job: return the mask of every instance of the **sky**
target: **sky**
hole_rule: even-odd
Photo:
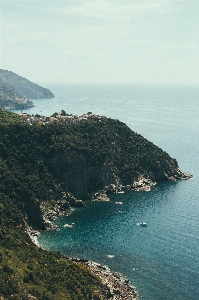
[[[153,84],[199,84],[199,0],[193,0],[91,0],[0,0],[0,68],[12,71],[37,83],[70,83]]]

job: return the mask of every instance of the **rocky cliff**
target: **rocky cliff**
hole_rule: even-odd
[[[171,179],[174,180],[182,178],[184,173],[180,171],[176,160],[171,158],[167,153],[140,135],[132,131],[123,123],[117,120],[105,119],[106,120],[87,121],[73,127],[72,134],[68,135],[66,139],[64,138],[65,134],[55,138],[54,143],[63,141],[62,150],[48,158],[48,168],[57,179],[63,183],[64,187],[72,193],[76,197],[83,200],[90,199],[95,193],[102,192],[111,192],[114,186],[115,192],[122,189],[135,189],[136,183],[144,179],[147,186],[147,182],[157,182]]]

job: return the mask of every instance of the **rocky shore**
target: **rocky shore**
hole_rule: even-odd
[[[149,178],[146,178],[142,175],[138,181],[134,181],[131,185],[127,185],[125,186],[118,184],[119,185],[111,184],[108,186],[106,186],[103,190],[98,192],[93,195],[92,196],[91,200],[94,201],[98,201],[105,202],[110,200],[108,196],[110,194],[124,193],[128,191],[150,191],[153,186],[157,184],[157,182],[156,181]],[[194,176],[190,174],[182,171],[179,169],[171,176],[167,176],[169,175],[165,174],[165,180],[176,181],[180,179],[185,180],[191,179]]]
[[[138,293],[135,288],[130,285],[128,279],[123,277],[120,273],[116,272],[112,272],[108,267],[92,261],[79,258],[68,258],[75,263],[82,265],[88,269],[92,274],[100,279],[102,283],[102,287],[101,291],[96,291],[98,298],[96,299],[105,300],[133,300],[137,299]],[[32,229],[31,227],[27,226],[27,231],[33,243],[40,247],[37,237],[40,231]]]
[[[44,226],[46,230],[51,229],[57,230],[57,226],[53,223],[57,217],[70,215],[74,210],[73,208],[80,208],[85,207],[86,203],[81,200],[76,199],[72,194],[63,191],[59,201],[55,201],[51,200],[46,202],[41,202],[39,210],[40,217],[43,221]],[[131,185],[124,186],[120,184],[111,184],[103,189],[91,195],[89,200],[94,201],[98,201],[105,202],[110,201],[109,195],[111,194],[124,193],[130,191],[150,191],[153,186],[157,184],[156,182],[149,178],[145,178],[141,176],[138,181],[134,181]],[[192,178],[193,176],[178,169],[176,173],[169,177],[165,173],[166,180],[176,181],[179,179],[187,180]],[[39,231],[40,233],[40,228],[35,227],[30,225],[26,226],[30,229],[27,231],[31,238],[36,236]],[[36,220],[38,216],[35,216]]]
[[[112,299],[113,300],[130,300],[137,299],[138,293],[133,287],[129,285],[129,280],[122,277],[121,274],[111,272],[109,268],[100,264],[91,261],[78,258],[70,258],[74,263],[81,264],[85,266],[94,275],[101,279],[103,288],[99,299],[104,300]],[[71,214],[74,210],[72,207],[84,207],[85,205],[82,200],[78,200],[69,193],[62,192],[62,196],[60,200],[55,202],[56,201],[42,202],[40,205],[40,211],[45,224],[47,230],[50,229],[58,230],[57,226],[53,222],[59,216],[65,215],[66,216]],[[111,184],[107,186],[102,190],[92,195],[91,198],[92,201],[110,201],[109,194],[124,193],[128,191],[150,191],[151,187],[157,183],[151,179],[145,178],[142,176],[139,180],[134,182],[130,185],[125,186],[119,185]],[[37,235],[42,231],[32,227],[27,224],[27,232],[32,240],[36,245],[40,247],[38,242]],[[189,179],[194,176],[179,170],[172,176],[168,177],[168,175],[166,180],[170,180],[175,181],[178,179]]]
[[[81,200],[77,199],[69,193],[62,192],[62,197],[61,195],[60,200],[56,201],[51,200],[46,202],[41,202],[38,210],[34,214],[34,218],[42,220],[45,229],[47,230],[51,229],[56,230],[58,229],[54,222],[57,218],[57,217],[70,215],[74,210],[73,208],[80,208],[85,207],[85,203]],[[112,184],[108,186],[96,193],[91,196],[91,201],[96,201],[105,202],[110,201],[109,195],[111,194],[124,193],[128,191],[142,191],[140,190],[150,191],[151,187],[157,184],[150,179],[141,178],[139,181],[135,182],[131,185],[124,186]],[[28,219],[26,219],[27,228],[27,232],[30,237],[35,244],[37,244],[37,235],[44,230],[39,228],[33,224],[29,224]]]
[[[98,201],[105,202],[110,200],[108,196],[109,194],[113,194],[124,193],[128,191],[139,191],[143,190],[146,191],[150,191],[151,187],[155,185],[157,183],[150,179],[142,178],[141,177],[139,181],[135,181],[130,185],[125,185],[127,186],[111,184],[110,185],[105,187],[103,190],[96,193],[92,195],[91,200],[94,201]]]
[[[137,299],[138,294],[135,289],[131,286],[129,284],[129,280],[124,278],[118,273],[114,273],[106,266],[93,262],[89,260],[85,260],[77,258],[71,258],[72,261],[78,264],[82,264],[88,268],[92,274],[100,278],[102,282],[103,286],[103,294],[101,298],[101,299],[106,300],[106,299],[119,300],[128,300]]]
[[[120,273],[113,272],[107,267],[92,261],[78,258],[70,258],[74,263],[82,265],[88,269],[93,275],[99,277],[102,283],[102,287],[101,291],[95,291],[98,296],[97,300],[98,299],[103,300],[133,300],[137,299],[138,293],[135,289],[135,288],[130,285],[128,279],[123,277]],[[39,247],[40,247],[39,243],[37,239],[37,235],[39,234],[39,231],[34,230],[29,227],[27,227],[27,232],[34,243]]]

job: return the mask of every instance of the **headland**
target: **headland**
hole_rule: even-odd
[[[123,299],[128,289],[131,297],[136,297],[136,292],[125,282],[119,283],[106,269],[102,272],[97,265],[90,262],[84,265],[75,263],[60,254],[48,252],[37,247],[32,243],[27,233],[31,234],[53,228],[53,221],[57,217],[71,212],[71,208],[84,206],[86,200],[99,201],[107,201],[111,193],[119,193],[127,191],[136,192],[140,190],[149,191],[154,184],[163,181],[183,179],[188,179],[192,176],[181,171],[176,160],[172,158],[164,151],[140,135],[134,132],[123,123],[117,120],[95,117],[88,119],[83,118],[75,123],[68,124],[60,122],[40,124],[36,122],[30,126],[23,117],[0,110],[0,132],[1,136],[0,145],[0,218],[1,225],[0,232],[2,243],[1,248],[2,270],[2,297],[6,298],[7,280],[9,283],[10,297],[14,292],[19,296],[29,294],[40,299],[48,294],[48,299],[56,299],[52,296],[56,293],[58,299],[62,299],[68,293],[75,300],[74,291],[83,299],[109,299],[104,295],[112,294],[112,299]],[[72,281],[66,270],[70,269],[73,275]],[[99,277],[91,275],[88,269],[92,272]],[[54,282],[49,288],[48,282]],[[85,275],[88,280],[84,281]]]

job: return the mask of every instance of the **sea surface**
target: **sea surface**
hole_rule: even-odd
[[[130,86],[118,85],[57,85],[53,84],[48,86],[57,97],[50,99],[33,99],[35,107],[26,111],[30,114],[39,114],[48,116],[63,109],[66,113],[79,115],[90,111],[96,114],[103,115],[123,121],[133,130],[139,133],[166,151],[177,160],[181,169],[194,175],[193,179],[187,181],[167,182],[155,185],[150,192],[131,192],[124,194],[111,195],[111,201],[107,203],[87,202],[85,209],[76,209],[69,217],[60,217],[56,221],[60,231],[49,231],[40,235],[38,239],[41,246],[48,250],[57,250],[71,257],[80,257],[98,262],[109,266],[112,271],[123,273],[138,290],[140,299],[149,300],[199,300],[199,86],[188,86],[184,85],[172,86],[154,86],[134,85]],[[140,227],[139,222],[147,222],[148,227]],[[72,229],[63,225],[75,223]]]

